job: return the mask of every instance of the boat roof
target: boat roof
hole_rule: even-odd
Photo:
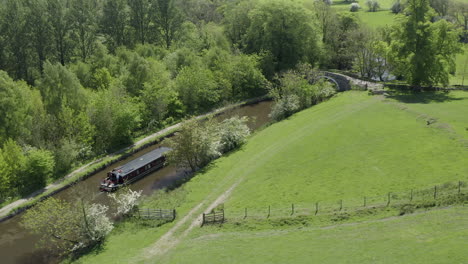
[[[114,169],[118,171],[121,170],[122,172],[118,173],[122,176],[126,175],[134,170],[144,166],[145,165],[161,157],[167,152],[173,149],[165,147],[160,147],[158,148],[153,150],[121,166]]]

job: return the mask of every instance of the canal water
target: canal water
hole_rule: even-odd
[[[21,227],[20,223],[22,214],[18,215],[1,223],[0,224],[0,264],[17,263],[52,263],[57,262],[57,258],[46,251],[38,249],[34,246],[39,239],[38,236],[31,234]],[[78,193],[89,193],[93,198],[94,202],[109,204],[108,198],[106,193],[101,193],[97,192],[99,183],[106,175],[107,171],[124,164],[154,149],[164,145],[164,140],[163,143],[148,147],[90,177],[59,193],[53,196],[56,198],[71,201],[76,197]],[[142,190],[143,195],[149,195],[156,190],[164,188],[171,184],[177,179],[184,176],[184,172],[176,169],[174,166],[168,166],[156,171],[130,185],[131,190]],[[253,132],[270,121],[269,115],[272,105],[272,101],[265,101],[254,104],[247,105],[232,109],[225,112],[215,118],[221,120],[235,116],[245,116],[249,117],[248,125]]]

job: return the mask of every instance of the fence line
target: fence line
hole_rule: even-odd
[[[221,210],[217,212],[213,211],[212,212],[207,214],[203,213],[202,218],[202,226],[206,225],[204,224],[208,224],[223,223],[225,220],[225,216],[224,209],[221,209]]]
[[[265,219],[277,217],[284,217],[296,215],[321,215],[334,214],[338,212],[348,212],[356,210],[372,208],[380,208],[397,205],[416,203],[426,201],[442,201],[447,198],[461,197],[468,190],[466,182],[460,181],[434,186],[430,188],[416,190],[412,189],[404,192],[390,192],[385,195],[375,196],[366,196],[356,199],[340,199],[335,202],[325,201],[312,204],[302,204],[299,207],[297,203],[291,203],[290,206],[284,204],[274,206],[270,205],[266,205],[262,208],[254,208],[230,209],[226,217],[230,219],[245,219],[249,218],[260,219]],[[224,220],[224,210],[223,212],[223,222]]]
[[[141,219],[162,220],[166,220],[171,221],[175,220],[176,216],[176,210],[174,209],[158,209],[142,208],[138,208],[133,212],[133,216]]]

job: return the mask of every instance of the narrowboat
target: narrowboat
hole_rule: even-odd
[[[152,172],[161,168],[165,165],[166,158],[165,154],[172,149],[165,147],[160,147],[145,154],[119,167],[115,168],[107,173],[107,177],[101,182],[99,187],[100,191],[111,192],[116,190],[122,186],[130,183],[138,179],[147,175]]]

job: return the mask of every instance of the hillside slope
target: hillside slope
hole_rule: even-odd
[[[213,263],[221,262],[218,257],[229,256],[232,263],[239,263],[231,255],[248,249],[254,241],[261,248],[264,239],[248,241],[248,236],[233,239],[231,243],[220,240],[223,244],[216,248],[209,241],[200,243],[215,248],[213,252],[199,256],[205,248],[197,245],[193,250],[189,249],[197,236],[209,235],[214,231],[210,228],[199,229],[201,213],[209,211],[222,202],[229,218],[230,212],[272,207],[288,207],[290,203],[312,205],[316,202],[335,202],[339,200],[350,201],[361,200],[363,196],[384,196],[389,192],[402,192],[467,179],[468,167],[466,160],[468,149],[457,132],[462,130],[449,131],[441,128],[435,124],[453,121],[459,127],[466,122],[466,115],[449,116],[454,120],[444,120],[445,115],[439,115],[437,122],[428,124],[426,119],[432,115],[420,116],[425,106],[412,111],[419,103],[426,104],[437,114],[437,109],[466,112],[468,108],[468,92],[455,92],[448,95],[441,94],[437,104],[416,97],[413,102],[406,102],[399,97],[387,98],[371,96],[364,92],[349,91],[338,95],[330,100],[296,114],[289,119],[272,125],[253,135],[241,149],[217,160],[177,190],[148,198],[142,206],[149,208],[175,206],[179,215],[174,223],[158,227],[128,223],[117,229],[99,251],[81,258],[81,263],[98,263],[159,262],[162,258],[171,263],[179,263],[178,252],[188,260],[195,258]],[[279,252],[279,248],[288,247],[288,254],[300,255],[311,235],[297,236],[301,231],[292,231],[275,245],[263,245],[255,262],[270,263]],[[345,245],[357,241],[345,239],[333,249],[346,251]],[[246,229],[256,230],[257,222],[253,221]],[[452,234],[458,240],[459,230],[455,228]],[[465,231],[466,224],[454,219]],[[462,214],[466,214],[466,208],[457,207],[456,212],[463,210]],[[417,236],[411,235],[407,240],[414,240]],[[373,241],[365,242],[361,237],[362,246]],[[390,245],[381,244],[381,250]],[[427,226],[441,224],[437,221]],[[209,261],[212,253],[214,260]],[[375,237],[379,232],[373,231]],[[310,223],[312,230],[315,224]]]

